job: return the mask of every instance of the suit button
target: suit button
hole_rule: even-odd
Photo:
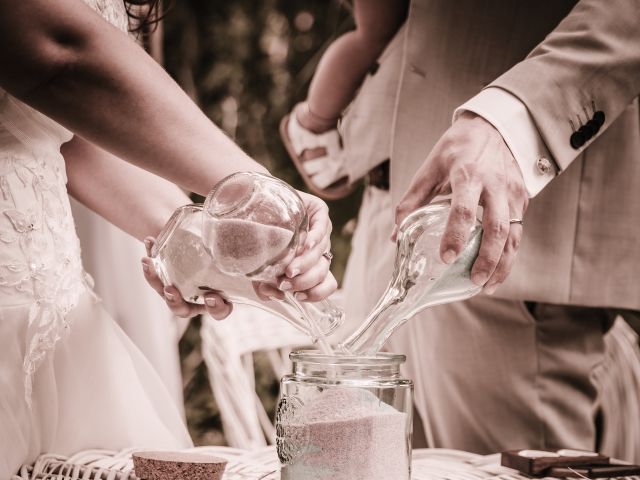
[[[603,111],[596,111],[593,116],[593,120],[601,127],[605,122],[605,115]]]
[[[539,157],[537,160],[536,165],[537,168],[540,174],[548,174],[553,172],[553,167],[550,161],[545,157]]]
[[[589,120],[586,125],[587,126],[592,130],[594,136],[595,135],[596,135],[600,129],[600,126],[595,120],[591,119],[593,120]]]
[[[582,133],[587,141],[591,139],[595,134],[595,129],[587,122],[588,123],[580,127],[578,131]]]
[[[570,138],[570,142],[571,146],[575,149],[579,149],[580,148],[584,145],[586,141],[584,133],[583,133],[579,130],[572,134]]]

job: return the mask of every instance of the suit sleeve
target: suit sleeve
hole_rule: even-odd
[[[581,0],[547,37],[523,60],[487,86],[501,88],[519,99],[526,107],[559,170],[565,170],[577,156],[597,138],[640,93],[640,0]]]

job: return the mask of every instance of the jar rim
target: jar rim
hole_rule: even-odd
[[[375,355],[353,355],[343,354],[331,355],[325,354],[317,350],[298,350],[290,353],[289,358],[294,362],[299,362],[308,364],[329,365],[376,366],[387,366],[400,365],[406,361],[406,356],[402,354],[380,352]]]

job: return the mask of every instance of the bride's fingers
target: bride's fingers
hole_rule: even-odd
[[[142,263],[143,273],[146,280],[149,284],[156,292],[162,296],[164,296],[163,289],[164,291],[164,286],[161,280],[157,275],[155,268],[151,259],[146,257],[141,260]]]
[[[299,255],[303,253],[307,247],[306,246],[306,241],[308,233],[305,231],[301,231],[300,236],[299,243],[295,253],[297,255]]]
[[[316,302],[327,298],[337,290],[337,281],[330,272],[322,282],[310,289],[305,291],[296,293],[295,297],[302,301]]]
[[[298,275],[293,278],[282,280],[279,285],[279,288],[284,291],[288,291],[299,292],[308,290],[323,282],[329,274],[330,263],[327,259],[321,257],[312,267],[305,272]]]
[[[285,276],[289,278],[293,278],[308,271],[322,261],[323,254],[329,251],[331,246],[330,238],[327,236],[319,240],[321,241],[312,248],[307,250],[292,260],[285,270]]]
[[[163,296],[167,305],[171,310],[174,315],[183,318],[189,318],[199,314],[203,307],[193,304],[189,304],[183,300],[178,289],[172,286],[166,286],[163,291]]]
[[[222,296],[214,292],[211,292],[204,295],[205,308],[208,314],[217,320],[221,320],[227,317],[231,313],[233,309],[233,305],[225,300]]]
[[[311,222],[309,228],[305,244],[305,249],[308,250],[313,248],[325,238],[330,236],[332,229],[332,225],[330,221],[329,221],[328,213],[320,216],[322,217],[316,222]]]
[[[209,292],[204,295],[205,305],[204,307],[184,301],[178,289],[172,286],[165,287],[156,272],[152,260],[147,257],[142,259],[143,272],[146,280],[155,291],[162,296],[174,315],[184,318],[190,318],[199,314],[205,310],[214,318],[220,320],[225,318],[231,313],[233,306],[218,294],[214,292]],[[144,241],[148,256],[150,255],[155,241],[154,237],[147,237]]]
[[[155,238],[151,236],[147,236],[149,237],[145,237],[144,242],[145,247],[147,256],[150,257],[151,255],[152,249],[155,243]]]
[[[311,249],[320,242],[321,242],[324,237],[330,235],[332,226],[329,216],[329,211],[327,205],[321,200],[316,197],[309,196],[309,200],[305,201],[309,214],[309,230],[306,238],[305,245],[305,249]]]

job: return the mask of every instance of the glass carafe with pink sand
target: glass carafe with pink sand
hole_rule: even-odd
[[[243,172],[229,176],[217,184],[207,197],[204,205],[195,204],[182,207],[176,211],[159,236],[152,252],[152,257],[159,275],[165,285],[175,285],[185,300],[194,303],[202,303],[204,292],[214,289],[231,302],[252,305],[271,312],[287,320],[317,341],[333,332],[343,321],[343,312],[330,301],[309,302],[299,301],[292,293],[285,293],[283,299],[261,300],[254,290],[255,282],[275,283],[295,256],[307,233],[308,221],[305,205],[295,190],[276,178],[252,172]]]

